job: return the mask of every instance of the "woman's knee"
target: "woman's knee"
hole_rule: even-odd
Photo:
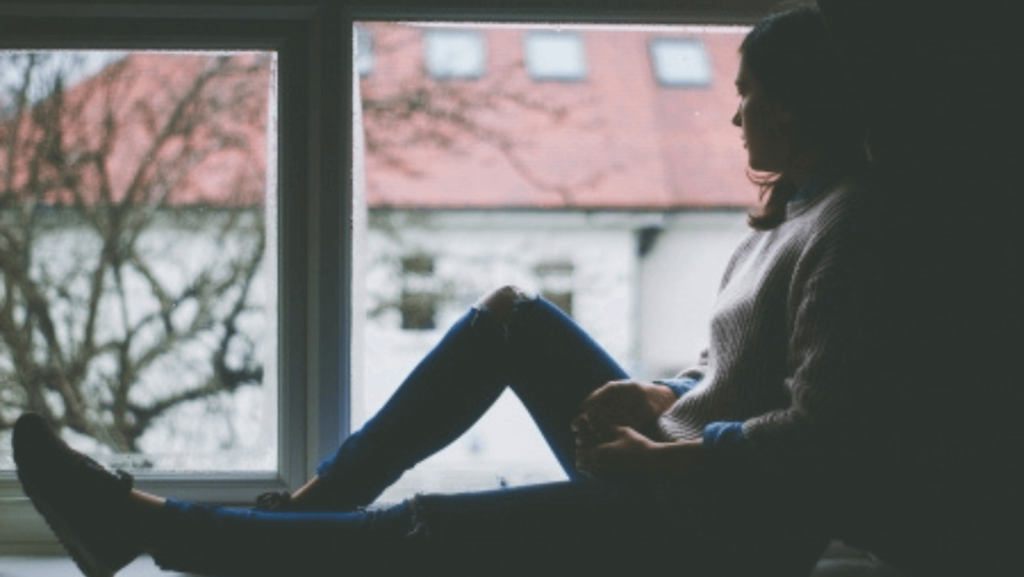
[[[517,303],[536,298],[536,296],[515,286],[510,285],[506,285],[492,291],[480,298],[474,306],[477,308],[488,310],[494,317],[503,322],[509,322],[513,309]]]

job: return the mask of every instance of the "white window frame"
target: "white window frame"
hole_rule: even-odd
[[[140,473],[135,486],[155,493],[199,501],[246,505],[263,491],[293,489],[307,479],[320,456],[347,433],[348,335],[349,239],[338,223],[350,220],[350,179],[344,176],[352,120],[336,103],[348,102],[352,79],[325,70],[352,70],[351,33],[324,34],[322,29],[342,23],[340,8],[290,3],[253,2],[246,6],[169,6],[153,0],[121,5],[81,2],[57,8],[46,1],[0,3],[0,49],[156,49],[277,50],[279,88],[277,92],[278,315],[278,470],[270,473],[218,473],[210,474]],[[0,554],[58,553],[57,543],[24,496],[13,472],[0,473]]]
[[[330,453],[349,432],[350,362],[352,347],[353,243],[358,234],[350,234],[353,218],[353,22],[371,20],[429,20],[449,22],[517,22],[675,24],[749,24],[770,10],[776,0],[650,0],[638,5],[632,0],[552,0],[540,8],[525,9],[515,0],[497,0],[482,7],[472,0],[174,0],[138,0],[118,3],[105,0],[0,0],[0,48],[135,49],[267,49],[279,51],[278,131],[279,267],[279,470],[273,474],[179,475],[139,475],[136,486],[165,495],[200,501],[245,505],[262,491],[294,489],[308,477],[319,460]],[[22,493],[13,473],[0,474],[0,554],[59,553],[59,546]]]

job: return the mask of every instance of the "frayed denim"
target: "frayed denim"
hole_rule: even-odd
[[[735,479],[649,480],[607,481],[587,478],[575,470],[575,440],[570,427],[584,398],[608,381],[628,378],[624,371],[568,317],[544,299],[521,297],[504,323],[483,307],[470,309],[411,373],[384,407],[317,469],[318,475],[353,511],[325,513],[287,513],[228,509],[169,500],[164,521],[149,530],[157,561],[165,568],[214,575],[321,575],[554,576],[641,575],[667,571],[689,575],[797,574],[810,568],[825,543],[806,517],[790,515],[794,495],[723,490],[735,486]],[[570,480],[566,482],[453,495],[419,495],[405,503],[379,509],[362,509],[410,468],[455,440],[481,417],[508,386],[527,408]]]

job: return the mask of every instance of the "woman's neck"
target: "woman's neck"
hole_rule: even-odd
[[[795,186],[798,191],[806,185],[808,181],[821,167],[825,163],[826,159],[819,149],[806,149],[797,154],[786,173],[786,178],[790,180]]]

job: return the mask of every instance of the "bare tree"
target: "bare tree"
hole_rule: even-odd
[[[262,382],[263,368],[256,350],[260,306],[254,295],[264,257],[265,136],[271,60],[263,55],[128,55],[107,64],[95,76],[74,80],[82,55],[50,52],[4,54],[0,130],[0,429],[25,409],[41,413],[57,424],[92,438],[118,452],[137,452],[139,439],[154,422],[178,406]]]
[[[575,169],[553,177],[542,173],[536,166],[538,159],[531,149],[530,131],[521,129],[523,124],[562,128],[579,133],[587,131],[577,110],[587,107],[587,97],[567,97],[563,91],[553,98],[528,77],[522,56],[496,62],[482,77],[467,80],[441,80],[432,78],[419,59],[423,58],[423,28],[391,23],[376,23],[363,28],[373,33],[373,54],[382,68],[388,67],[386,79],[368,78],[362,84],[361,95],[367,157],[386,169],[404,174],[413,179],[428,174],[432,167],[418,165],[410,159],[410,152],[419,149],[441,150],[457,158],[474,148],[489,148],[498,152],[506,163],[535,190],[557,194],[570,206],[576,193],[598,185],[607,174],[607,170],[591,168],[581,173]]]
[[[271,89],[271,60],[263,55],[128,55],[112,61],[87,78],[74,77],[88,59],[83,53],[38,52],[0,55],[0,296],[0,431],[25,409],[42,413],[57,425],[95,439],[115,452],[137,452],[140,438],[158,420],[189,403],[212,400],[263,380],[263,366],[258,353],[262,309],[258,295],[266,247],[264,212],[268,94]],[[545,100],[523,83],[523,62],[517,59],[478,82],[437,82],[418,67],[397,81],[368,86],[362,97],[368,158],[414,179],[430,168],[409,163],[403,152],[423,145],[457,154],[480,145],[496,150],[532,187],[570,197],[571,190],[595,184],[603,175],[595,172],[576,182],[550,181],[531,168],[527,146],[508,131],[508,119],[525,117],[556,124],[570,119],[572,103]],[[375,51],[383,62],[419,39],[419,32],[393,26],[376,38]],[[400,303],[388,301],[376,308],[394,308]],[[450,293],[449,283],[442,282],[440,292]]]

